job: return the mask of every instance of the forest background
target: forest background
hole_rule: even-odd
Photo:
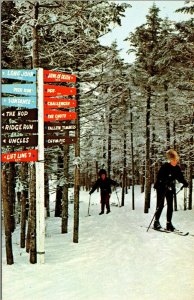
[[[49,0],[33,1],[2,1],[2,69],[30,69],[40,67],[46,69],[71,73],[77,75],[77,107],[78,119],[74,122],[78,129],[72,132],[68,131],[62,134],[76,137],[77,141],[76,145],[67,145],[45,150],[45,204],[48,218],[50,214],[49,203],[49,179],[56,179],[56,197],[55,216],[62,217],[62,233],[67,232],[68,216],[69,187],[74,186],[74,242],[78,242],[79,234],[79,191],[81,186],[88,191],[96,179],[100,168],[105,168],[110,176],[119,182],[122,188],[121,206],[124,206],[126,189],[132,187],[132,209],[135,209],[134,185],[141,185],[141,191],[145,193],[144,213],[148,213],[150,207],[151,187],[155,180],[159,168],[165,159],[165,151],[173,147],[181,155],[181,166],[189,183],[188,192],[185,192],[185,209],[192,209],[192,187],[194,152],[193,145],[194,47],[193,5],[191,0],[180,10],[192,16],[189,20],[176,22],[159,16],[157,1],[150,9],[145,22],[126,37],[129,44],[129,52],[135,52],[135,63],[128,63],[120,58],[117,43],[113,42],[111,46],[102,46],[98,40],[111,30],[112,24],[120,25],[126,9],[133,4],[120,1],[53,1]],[[9,242],[17,222],[21,223],[21,247],[26,247],[30,254],[32,263],[36,262],[34,233],[35,229],[35,174],[34,163],[5,163],[2,167],[2,185],[3,199],[9,199],[8,206],[3,208],[7,222],[6,232]],[[25,235],[26,221],[29,216],[27,240]],[[16,147],[2,148],[2,151],[15,151]],[[11,252],[7,263],[13,263]],[[16,217],[18,211],[20,211],[19,221]]]

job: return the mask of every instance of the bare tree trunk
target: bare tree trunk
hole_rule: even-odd
[[[175,150],[176,148],[176,123],[174,120],[173,125],[173,146]]]
[[[184,192],[184,210],[187,210],[187,190],[185,187]]]
[[[170,128],[169,113],[169,105],[168,103],[169,101],[167,93],[168,87],[169,86],[165,85],[164,86],[166,93],[164,100],[165,106],[165,112],[166,128],[166,149],[169,149],[170,147]]]
[[[17,213],[17,224],[20,224],[21,218],[21,192],[17,192],[17,205],[16,209]]]
[[[151,90],[148,86],[147,93],[147,101],[146,120],[146,157],[145,176],[145,200],[144,213],[148,213],[150,206],[151,188],[151,183],[150,164],[150,119],[151,101]]]
[[[189,186],[189,190],[188,209],[191,210],[192,210],[192,202],[193,180],[193,172],[192,155],[193,155],[192,146],[194,141],[193,134],[192,135],[193,128],[191,132],[190,145],[189,162],[188,176]]]
[[[192,162],[190,162],[189,169],[189,194],[188,209],[191,210],[192,210],[192,195],[193,185],[192,181],[193,177],[193,167]]]
[[[110,177],[111,165],[111,141],[112,137],[111,139],[112,131],[112,118],[110,114],[109,118],[108,127],[109,125],[108,134],[108,159],[107,163],[108,167],[108,177]]]
[[[76,132],[76,137],[77,141],[75,145],[75,158],[77,161],[76,165],[75,163],[74,176],[74,220],[73,237],[73,241],[74,243],[78,243],[79,239],[79,201],[80,181],[80,161],[79,163],[80,157],[80,118],[79,111],[80,113],[79,100],[79,86],[80,82],[79,81],[79,76],[77,79],[77,109],[76,107],[77,114],[77,118],[76,123],[77,127]],[[78,73],[78,77],[79,75],[79,68],[78,70],[79,64],[77,67]]]
[[[62,199],[63,195],[62,190],[63,190],[62,185],[61,187],[58,183],[57,185],[56,191],[56,195],[55,212],[55,217],[61,217],[62,211]],[[63,166],[63,158],[60,153],[58,156],[58,170],[57,181],[59,181],[60,175],[60,170]]]
[[[141,193],[144,193],[145,183],[145,167],[146,166],[142,165],[142,169],[141,180]]]
[[[69,145],[67,144],[65,145],[64,146],[64,171],[65,183],[63,189],[62,207],[62,222],[61,233],[67,233],[68,231],[68,184],[67,180],[69,176]],[[67,136],[70,134],[67,132],[64,134]]]
[[[98,178],[99,169],[98,165],[98,161],[96,161],[96,181]],[[99,186],[97,189],[97,192],[99,192]]]
[[[11,216],[10,214],[11,220],[11,231],[14,232],[16,224],[15,219],[15,162],[14,164],[13,162],[8,164],[8,194],[9,198],[8,198],[10,209],[10,210]]]
[[[38,42],[39,38],[38,29],[39,29],[37,24],[36,23],[34,27],[32,27],[32,34],[33,40],[32,53],[33,51],[32,58],[32,62],[33,68],[35,68],[39,67],[39,55]],[[37,22],[38,21],[39,9],[39,3],[36,1],[34,4],[34,18]]]
[[[122,184],[122,193],[121,206],[124,206],[125,193],[126,177],[126,134],[124,131],[124,138],[123,153],[124,157],[123,162],[123,169]]]
[[[86,191],[89,191],[90,187],[89,176],[89,171],[88,173],[89,167],[88,161],[87,164],[85,172],[85,179],[86,187]]]
[[[14,263],[13,257],[12,246],[12,235],[11,226],[10,209],[8,199],[8,191],[6,171],[4,170],[2,170],[2,190],[3,206],[4,218],[5,236],[6,248],[6,252],[7,264],[10,265]]]
[[[132,210],[136,209],[135,208],[135,204],[134,189],[135,184],[134,179],[134,159],[133,138],[133,118],[132,107],[131,98],[130,101],[130,121],[131,137],[131,155],[132,171]]]

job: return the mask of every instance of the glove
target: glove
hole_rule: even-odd
[[[182,188],[181,186],[181,191],[183,188],[187,188],[188,187],[188,183],[186,182],[184,182]]]
[[[183,187],[187,188],[188,187],[188,183],[186,182],[184,182],[183,185]]]
[[[89,194],[90,195],[93,193],[90,191]]]

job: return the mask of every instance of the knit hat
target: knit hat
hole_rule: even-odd
[[[102,176],[100,175],[105,174],[106,176],[106,173],[107,175],[106,170],[102,169],[99,171],[99,176]]]

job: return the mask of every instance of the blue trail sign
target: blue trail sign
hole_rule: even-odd
[[[33,84],[2,84],[2,93],[14,94],[19,95],[32,96],[36,96],[36,85],[35,83]]]
[[[2,69],[2,78],[10,79],[23,80],[31,82],[36,82],[36,70],[26,70],[24,69],[20,70],[8,69]]]
[[[36,97],[2,97],[2,106],[9,106],[20,107],[31,108],[35,108],[37,107],[36,102]]]

